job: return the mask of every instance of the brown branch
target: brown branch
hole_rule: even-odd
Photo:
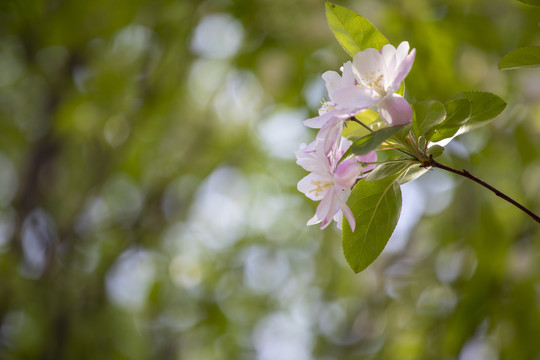
[[[476,177],[466,170],[458,170],[445,165],[440,163],[433,159],[433,155],[430,155],[429,160],[423,161],[422,167],[432,167],[439,168],[458,175],[462,176],[471,180],[479,184],[493,192],[497,196],[505,200],[510,203],[524,212],[528,215],[538,223],[540,223],[540,217],[527,208],[510,197],[487,183],[480,179]]]

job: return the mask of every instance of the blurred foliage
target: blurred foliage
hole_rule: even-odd
[[[0,311],[0,358],[5,359],[341,359],[540,359],[537,337],[540,332],[540,228],[522,213],[475,184],[435,171],[404,187],[402,220],[383,255],[366,271],[355,276],[344,260],[338,231],[305,227],[317,204],[302,198],[295,184],[305,174],[294,162],[293,150],[312,137],[300,122],[314,113],[324,95],[321,72],[337,68],[349,57],[339,46],[326,25],[324,3],[315,0],[145,1],[4,0],[0,4]],[[406,39],[417,49],[417,60],[407,81],[407,96],[413,101],[432,99],[442,101],[462,90],[487,90],[507,100],[509,107],[488,126],[456,139],[443,156],[449,165],[466,169],[540,212],[540,70],[498,71],[499,58],[516,48],[540,44],[540,11],[512,0],[367,0],[340,2],[373,22],[394,45]]]

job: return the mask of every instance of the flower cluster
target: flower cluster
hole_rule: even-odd
[[[312,200],[321,201],[317,208],[315,216],[308,221],[308,225],[321,223],[321,229],[325,228],[334,219],[341,227],[341,220],[344,215],[352,230],[355,228],[355,219],[346,202],[355,183],[368,171],[374,168],[377,156],[374,151],[364,155],[339,161],[351,144],[351,141],[341,136],[346,121],[368,109],[377,110],[382,120],[389,126],[401,125],[411,122],[413,114],[412,108],[402,96],[396,93],[410,70],[414,61],[415,49],[409,52],[409,42],[402,42],[397,49],[391,45],[386,45],[379,51],[372,48],[359,52],[341,68],[341,75],[333,71],[327,71],[322,76],[325,81],[329,99],[319,110],[319,116],[307,120],[303,123],[308,127],[320,129],[314,141],[308,145],[303,144],[296,153],[297,163],[311,173],[298,182],[298,189]]]

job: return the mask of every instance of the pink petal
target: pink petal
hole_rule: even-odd
[[[333,219],[336,223],[338,229],[341,230],[342,230],[343,214],[343,212],[340,208],[335,215]]]
[[[375,163],[377,160],[377,152],[373,151],[367,154],[359,156],[356,157],[357,160],[363,163],[371,163],[364,166],[362,170],[362,173],[364,173],[371,170],[375,168],[376,164]]]
[[[396,56],[396,60],[398,64],[404,61],[407,56],[409,52],[410,46],[408,42],[406,41],[404,41],[399,44],[395,54]]]
[[[376,151],[372,151],[364,155],[356,156],[356,159],[361,162],[365,163],[369,163],[376,162],[377,160],[377,155]]]
[[[329,94],[340,87],[341,87],[341,82],[342,78],[341,77],[337,72],[333,71],[326,71],[326,72],[322,74],[322,77],[325,82],[326,86],[326,88]]]
[[[323,140],[319,139],[314,139],[316,140],[308,145],[302,144],[299,150],[295,151],[297,159],[296,163],[302,167],[309,172],[313,172],[324,175],[329,175],[332,171],[330,165],[329,159],[325,156],[323,147],[324,145]]]
[[[321,129],[317,135],[317,138],[323,139],[324,143],[324,154],[328,156],[333,149],[337,150],[341,137],[343,129],[344,119],[334,118],[326,123]]]
[[[360,87],[355,85],[341,88],[334,93],[334,100],[344,112],[347,111],[351,116],[356,114],[361,111],[366,109],[375,104],[378,100],[373,98],[373,93],[370,89],[365,87]]]
[[[319,174],[310,173],[298,182],[297,187],[298,190],[306,195],[310,199],[316,201],[322,200],[330,189],[334,190],[333,189],[332,179],[328,176],[326,177]]]
[[[342,77],[344,86],[353,85],[357,84],[356,83],[356,79],[352,69],[352,63],[351,61],[347,61],[343,66],[341,70],[343,75]]]
[[[361,86],[373,91],[380,91],[380,85],[385,81],[385,75],[388,73],[386,64],[383,56],[377,50],[370,48],[356,54],[353,59],[353,71]]]
[[[353,58],[353,65],[352,70],[358,80],[362,82],[365,77],[365,74],[373,73],[378,74],[382,73],[381,65],[384,63],[382,55],[375,49],[371,48],[367,49],[357,53]]]
[[[329,191],[318,206],[315,215],[308,221],[307,225],[313,225],[322,222],[321,229],[323,229],[328,226],[332,219],[335,213],[336,204],[335,203],[335,191]]]
[[[321,128],[327,121],[333,117],[333,111],[328,112],[322,115],[312,118],[308,119],[303,122],[305,126],[312,128]]]
[[[336,198],[339,208],[343,213],[343,214],[347,220],[350,227],[353,232],[354,232],[356,223],[355,220],[354,216],[352,212],[348,206],[346,205],[346,201],[348,198],[350,194],[350,192],[345,192],[339,195],[341,195],[342,196],[337,196]]]
[[[339,146],[338,155],[341,157],[348,149],[352,144],[352,141],[344,137],[342,137]]]
[[[334,180],[335,184],[340,186],[343,188],[348,188],[352,187],[361,173],[362,167],[355,159],[350,159],[342,162],[338,165],[334,174]]]
[[[325,72],[322,76],[325,81],[328,94],[330,98],[333,102],[337,102],[334,96],[335,92],[339,90],[344,87],[350,86],[354,86],[356,79],[352,71],[352,63],[349,61],[344,64],[342,68],[342,77],[337,72],[331,71]]]
[[[379,107],[379,113],[381,117],[385,122],[391,126],[406,124],[412,122],[413,113],[412,109],[409,103],[401,96],[397,94],[392,94],[391,96],[387,96],[380,102]]]
[[[392,88],[393,88],[393,91],[397,91],[401,85],[401,83],[406,77],[410,71],[414,62],[416,51],[416,49],[412,49],[411,53],[401,62],[398,62],[397,68],[394,76]]]
[[[393,69],[395,68],[397,63],[396,56],[396,51],[395,47],[390,44],[384,45],[381,50],[381,54],[388,69]]]

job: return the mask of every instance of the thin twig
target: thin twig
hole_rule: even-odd
[[[420,166],[425,167],[434,167],[442,169],[467,178],[474,181],[479,184],[493,192],[497,196],[505,200],[510,203],[524,212],[532,218],[537,222],[540,223],[540,217],[527,208],[510,197],[482,180],[476,177],[466,170],[458,170],[445,165],[440,163],[433,159],[433,155],[430,155],[429,160],[426,161]]]
[[[359,124],[372,133],[375,131],[373,130],[368,126],[359,120],[354,117],[350,117],[352,118],[349,118],[349,120],[355,122]]]

